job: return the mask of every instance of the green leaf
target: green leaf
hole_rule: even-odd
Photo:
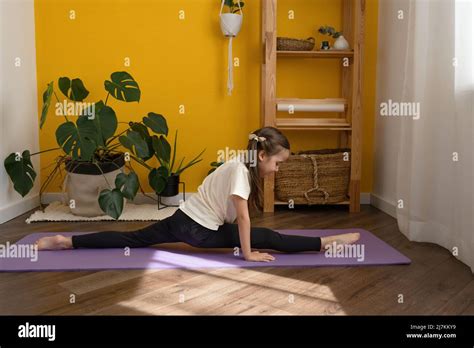
[[[131,130],[133,131],[127,131],[126,135],[119,136],[119,142],[125,147],[130,150],[141,159],[145,158],[149,156],[149,152],[147,143],[141,136],[138,132]]]
[[[123,196],[128,199],[133,200],[139,188],[139,182],[138,177],[135,172],[130,172],[128,175],[123,173],[118,174],[115,180],[115,185],[117,189],[121,190]]]
[[[16,153],[12,153],[5,159],[4,164],[5,169],[8,174],[14,185],[14,189],[23,197],[32,189],[36,177],[36,173],[34,169],[30,157],[30,153],[28,149],[22,152],[22,156],[18,158]]]
[[[169,164],[170,160],[170,157],[171,149],[170,145],[166,139],[162,134],[159,138],[156,136],[153,137],[153,147],[157,158],[162,161],[168,164]]]
[[[244,5],[245,5],[244,2],[240,2],[240,8],[239,10],[238,0],[234,5],[235,10],[234,8],[233,13],[237,13],[240,12],[240,9],[243,9]]]
[[[131,75],[124,71],[119,72],[115,72],[111,74],[111,81],[107,80],[104,82],[104,86],[107,91],[115,98],[122,101],[131,102],[135,101],[139,102],[141,93],[138,85]]]
[[[77,125],[70,121],[62,124],[56,129],[56,139],[59,146],[63,149],[66,154],[70,154],[72,151],[72,159],[77,160],[90,161],[97,147],[97,136],[98,138],[97,130],[92,120],[89,120],[85,117],[82,116],[77,119]]]
[[[152,157],[153,157],[154,153],[152,138],[149,133],[147,127],[140,123],[136,122],[130,122],[130,128],[134,131],[138,132],[142,138],[146,141],[148,147],[148,151],[149,155],[145,157],[141,158],[145,161],[146,161]]]
[[[166,167],[162,166],[158,168],[157,169],[158,174],[164,178],[165,180],[170,176],[170,172],[169,171]]]
[[[97,139],[97,145],[105,146],[107,140],[113,136],[117,128],[118,124],[117,118],[115,113],[113,109],[109,106],[105,106],[103,102],[101,101],[94,104],[94,115],[92,119],[97,131],[98,136]],[[88,117],[88,115],[92,114],[92,110],[88,110],[92,107],[90,107],[83,110],[81,114],[82,117]]]
[[[175,134],[173,150],[172,161],[171,159],[170,169],[171,174],[173,172],[174,162],[175,164],[176,153],[177,143],[178,131],[176,128]]]
[[[328,27],[326,26],[321,26],[318,31],[322,34],[324,35],[328,33]]]
[[[183,162],[185,158],[184,156],[181,160],[181,161],[175,173],[179,172],[182,166]]]
[[[160,114],[156,114],[152,112],[150,112],[147,116],[143,117],[143,123],[153,131],[154,133],[159,134],[163,134],[167,136],[168,134],[168,128],[166,119]]]
[[[175,173],[178,175],[186,169],[199,162],[203,160],[201,159],[198,160],[198,159],[204,152],[207,149],[205,149],[193,159],[186,165],[182,168],[181,168]]]
[[[41,130],[44,123],[45,123],[51,100],[53,92],[53,81],[51,81],[43,94],[43,104],[41,117],[40,124],[40,128]]]
[[[58,81],[59,88],[64,95],[68,98],[73,101],[82,101],[88,96],[89,92],[85,87],[83,83],[80,79],[76,78],[71,81],[68,77],[61,77]]]
[[[112,190],[105,189],[100,192],[99,199],[99,205],[104,212],[108,215],[117,220],[121,214],[123,210],[123,197],[121,191],[116,188]]]
[[[165,170],[168,171],[165,169],[160,169],[165,167],[160,167],[157,169],[155,168],[149,172],[148,178],[150,186],[154,189],[154,191],[158,194],[162,192],[166,185],[166,181]]]
[[[90,161],[92,158],[97,146],[99,136],[98,131],[95,125],[93,120],[90,120],[86,117],[78,117],[76,124],[78,131],[80,140],[79,145],[81,153],[80,158],[85,161]]]

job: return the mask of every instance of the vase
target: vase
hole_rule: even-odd
[[[242,22],[242,15],[238,14],[228,13],[223,13],[221,14],[220,15],[220,23],[221,29],[223,33],[226,37],[236,37],[239,32],[241,28]]]
[[[333,49],[338,50],[345,50],[349,49],[349,44],[347,40],[345,39],[343,35],[340,35],[336,40],[333,45]]]

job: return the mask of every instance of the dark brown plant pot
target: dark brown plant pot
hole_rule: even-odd
[[[167,178],[167,182],[165,187],[161,193],[158,195],[165,197],[171,197],[175,196],[179,194],[179,175],[173,174]]]

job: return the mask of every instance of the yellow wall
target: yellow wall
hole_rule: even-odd
[[[188,191],[195,191],[210,168],[208,164],[216,159],[217,151],[227,147],[237,149],[245,147],[248,133],[260,126],[260,110],[261,20],[260,1],[246,0],[242,30],[234,42],[234,55],[240,59],[240,66],[234,69],[235,90],[232,96],[226,96],[227,43],[220,30],[218,16],[220,1],[214,0],[35,0],[38,96],[39,100],[38,112],[41,113],[42,95],[48,82],[62,76],[82,79],[90,94],[86,101],[98,101],[107,95],[102,85],[112,72],[124,70],[129,72],[139,84],[142,93],[140,103],[126,103],[110,98],[108,103],[115,111],[121,122],[138,121],[150,111],[163,114],[167,118],[171,136],[178,127],[178,159],[184,156],[189,160],[206,147],[204,160],[181,174]],[[339,66],[336,60],[280,61],[278,67],[277,93],[279,97],[339,97]],[[340,0],[279,0],[278,25],[278,36],[308,37],[317,35],[315,31],[321,24],[340,26]],[[377,23],[377,0],[367,0],[366,41],[364,75],[364,101],[362,192],[370,192],[372,187],[373,137]],[[333,146],[336,133],[289,132],[288,135],[293,151]],[[40,134],[41,150],[57,147],[54,132],[65,118],[55,116],[53,107]],[[41,168],[48,166],[59,152],[41,153]],[[147,171],[137,164],[133,163],[140,174],[140,180],[146,191],[150,191],[146,177]],[[60,181],[56,180],[49,188],[48,192],[57,192]],[[286,15],[289,9],[295,10],[295,20],[289,21]],[[41,170],[42,183],[50,172],[51,168]],[[179,20],[179,10],[185,10],[185,20]],[[181,103],[185,106],[185,114],[178,114]],[[123,66],[126,57],[130,59],[130,67]],[[75,11],[75,19],[70,19],[70,10]]]

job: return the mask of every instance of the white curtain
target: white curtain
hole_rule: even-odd
[[[408,13],[404,13],[408,24],[408,32],[404,65],[403,102],[420,104],[420,119],[404,117],[401,124],[397,165],[397,180],[396,191],[398,207],[397,218],[400,230],[410,241],[429,242],[445,247],[474,272],[474,198],[473,194],[474,180],[473,159],[474,155],[473,110],[474,88],[473,50],[474,34],[474,0],[409,0]]]

